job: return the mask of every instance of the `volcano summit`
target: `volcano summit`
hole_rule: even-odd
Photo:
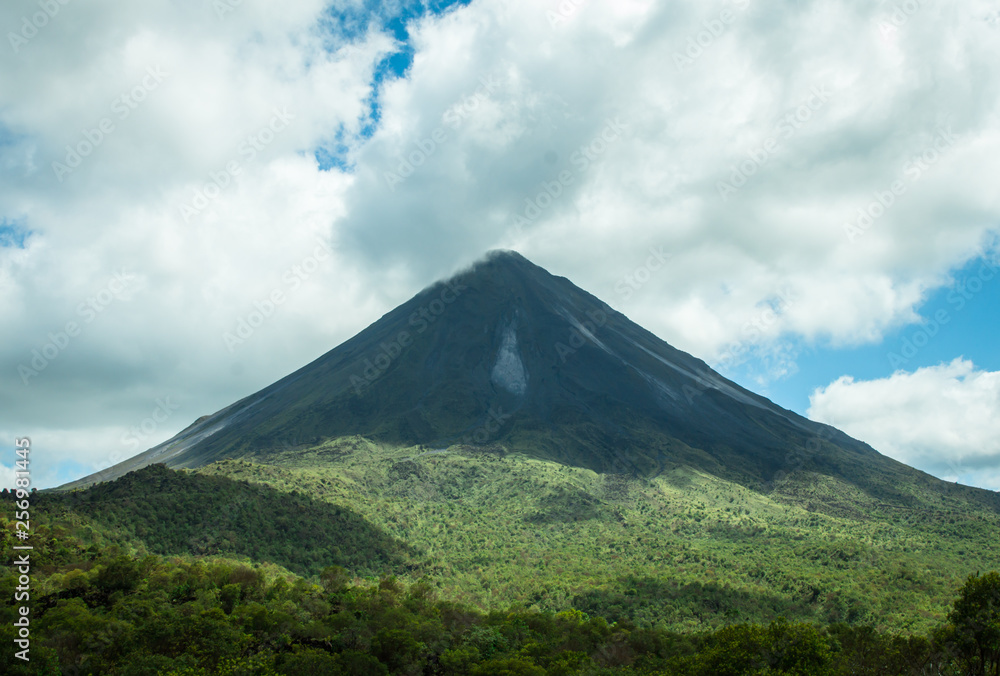
[[[565,278],[554,276],[514,252],[497,251],[448,280],[430,286],[330,352],[270,386],[192,424],[170,440],[102,472],[63,487],[73,488],[117,477],[154,462],[177,468],[196,468],[222,459],[257,458],[339,437],[357,435],[383,442],[445,449],[456,445],[488,447],[603,473],[650,476],[684,465],[762,491],[791,475],[821,475],[849,485],[876,499],[910,505],[919,489],[935,486],[996,506],[997,494],[950,485],[895,461],[830,426],[812,422],[722,377],[704,362],[671,346]]]

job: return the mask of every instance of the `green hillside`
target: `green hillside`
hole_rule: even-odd
[[[266,455],[267,465],[252,458],[202,467],[197,473],[259,483],[351,508],[378,529],[420,551],[428,563],[410,572],[409,577],[426,576],[442,595],[489,610],[511,606],[558,612],[570,607],[616,620],[683,631],[703,630],[741,621],[766,622],[782,617],[801,621],[867,623],[884,630],[924,632],[943,621],[956,587],[969,573],[1000,568],[1000,550],[995,546],[1000,520],[995,512],[933,488],[909,487],[918,509],[883,503],[827,476],[795,473],[765,494],[690,469],[677,469],[651,479],[602,474],[503,452],[503,447],[394,447],[352,437],[308,449]]]
[[[969,575],[1000,567],[995,546],[997,515],[939,493],[913,496],[927,506],[919,511],[880,504],[849,486],[811,475],[793,476],[766,495],[689,469],[641,479],[576,469],[505,452],[502,447],[393,448],[353,436],[308,449],[267,455],[272,465],[250,459],[217,463],[191,473],[152,466],[84,491],[32,497],[32,662],[9,664],[3,674],[205,675],[579,675],[629,674],[654,676],[912,674],[987,674],[1000,660],[1000,575]],[[0,568],[0,639],[13,644],[17,574],[9,557]],[[13,552],[15,525],[5,511],[0,518],[3,551]]]
[[[70,493],[45,493],[38,497],[38,507],[56,518],[81,517],[102,527],[118,543],[141,542],[151,554],[234,555],[275,563],[301,575],[315,574],[329,565],[343,566],[362,576],[376,576],[386,573],[402,573],[415,566],[414,549],[382,532],[350,508],[315,499],[298,492],[280,492],[266,486],[233,480],[222,476],[207,476],[175,472],[157,464],[129,474],[114,482],[96,485],[85,491]]]
[[[338,566],[306,579],[270,564],[251,564],[222,557],[161,557],[112,545],[100,527],[87,529],[87,540],[45,511],[30,535],[35,544],[30,662],[6,658],[2,673],[14,676],[70,674],[124,676],[537,676],[731,676],[752,675],[841,676],[864,674],[980,674],[996,665],[994,638],[980,628],[984,617],[995,623],[1000,617],[1000,577],[996,573],[968,579],[960,588],[947,622],[928,635],[906,636],[875,632],[870,626],[818,625],[780,620],[763,625],[739,623],[712,632],[680,633],[614,622],[573,609],[556,613],[513,608],[488,613],[442,598],[428,583],[403,584],[392,576],[369,582],[353,580]],[[14,644],[16,608],[10,603],[18,578],[6,561],[0,569],[0,642]],[[0,542],[8,552],[13,539],[13,523],[0,516]]]

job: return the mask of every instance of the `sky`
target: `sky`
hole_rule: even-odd
[[[1000,6],[994,2],[755,0],[474,0],[463,2],[267,0],[8,0],[0,6],[0,394],[0,484],[14,484],[15,438],[30,437],[32,485],[52,487],[114,464],[171,437],[189,424],[275,381],[343,342],[422,289],[498,248],[512,249],[596,295],[671,344],[703,359],[728,377],[811,419],[831,423],[892,457],[947,480],[1000,491],[1000,365],[996,337],[1000,300]]]

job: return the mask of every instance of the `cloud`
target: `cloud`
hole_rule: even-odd
[[[811,395],[808,415],[811,419],[831,424],[868,443],[884,454],[940,477],[1000,490],[997,469],[1000,464],[1000,372],[978,371],[971,361],[959,358],[951,362],[910,372],[898,371],[890,377],[867,381],[857,381],[845,375],[824,388],[819,388]]]
[[[715,9],[693,4],[629,3],[628,12],[585,2],[552,23],[543,2],[480,2],[441,20],[428,20],[412,30],[417,51],[409,76],[385,88],[382,125],[356,155],[357,170],[339,229],[347,246],[372,265],[403,265],[424,281],[494,245],[514,246],[534,260],[569,276],[684,349],[716,360],[733,341],[748,341],[747,326],[782,288],[791,287],[800,300],[752,340],[761,345],[789,335],[836,346],[878,342],[887,331],[917,320],[915,309],[960,263],[980,255],[1000,205],[987,183],[998,145],[996,81],[979,80],[995,70],[995,30],[978,15],[979,5],[956,11],[925,7],[897,27],[877,9],[850,3],[816,2],[769,7],[729,2]],[[625,304],[613,291],[616,279],[643,260],[649,246],[663,246],[676,257]],[[599,136],[609,120],[619,120],[625,132],[602,148]],[[878,214],[858,238],[847,236],[860,211]],[[485,79],[494,84],[474,109],[464,106]],[[467,113],[449,127],[447,114],[457,107]],[[397,183],[386,179],[402,168],[412,174]],[[596,142],[591,162],[573,162]],[[561,171],[569,172],[567,186],[557,182]],[[889,190],[889,208],[876,201]],[[447,137],[433,143],[436,129]]]
[[[12,460],[10,465],[0,463],[0,487],[7,488],[14,487],[16,486],[15,482],[17,475],[15,474],[14,461]],[[11,457],[13,457],[13,453],[11,453]]]
[[[0,47],[0,428],[51,439],[53,461],[96,462],[165,395],[183,406],[156,434],[167,434],[277,379],[340,343],[419,290],[496,247],[509,246],[603,298],[674,345],[718,364],[735,351],[760,361],[763,378],[794,372],[797,344],[842,345],[877,342],[888,331],[918,320],[916,308],[958,265],[985,253],[1000,212],[992,177],[1000,173],[1000,45],[987,1],[921,8],[896,26],[890,12],[861,2],[693,3],[478,0],[443,13],[418,10],[416,2],[381,3],[375,20],[360,0],[245,0],[220,13],[210,2],[68,2],[24,41]],[[0,6],[0,28],[21,35],[39,4],[24,0]],[[653,248],[671,256],[626,295],[618,284],[645,264]],[[387,58],[413,53],[404,78],[386,72]],[[123,271],[133,279],[127,289],[109,295],[111,279]]]
[[[151,2],[140,8],[124,2],[68,3],[14,53],[6,52],[0,75],[0,208],[4,236],[0,250],[0,364],[1,429],[32,437],[49,466],[36,468],[36,477],[55,476],[57,465],[71,461],[87,469],[145,449],[120,441],[166,396],[183,403],[182,408],[148,437],[149,446],[230,401],[285,374],[363,327],[381,287],[361,283],[362,272],[335,244],[332,224],[342,213],[342,195],[352,177],[319,170],[312,150],[333,138],[358,136],[369,118],[373,73],[395,43],[376,28],[348,35],[319,30],[327,3],[303,0],[277,5],[248,1],[219,16],[211,3]],[[7,3],[0,12],[0,26],[15,27],[39,8],[34,2]],[[226,343],[225,334],[234,334],[277,292],[283,300],[238,342]]]

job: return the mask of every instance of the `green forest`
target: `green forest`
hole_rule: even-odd
[[[5,659],[5,674],[554,674],[940,674],[997,676],[1000,665],[1000,584],[996,514],[938,495],[922,495],[923,511],[870,504],[836,484],[802,476],[767,494],[682,468],[652,479],[607,475],[484,449],[395,448],[351,437],[275,456],[218,462],[195,471],[174,471],[157,464],[83,491],[34,493],[31,498],[31,663]],[[11,566],[15,530],[13,496],[3,495],[2,640],[12,647],[15,635],[17,571]]]
[[[90,533],[95,543],[89,545],[62,530],[40,526],[35,532],[37,564],[46,572],[36,582],[34,644],[29,665],[10,661],[5,674],[112,674],[122,676],[165,674],[302,674],[462,674],[483,675],[656,674],[710,675],[765,674],[995,674],[1000,661],[1000,574],[972,575],[959,590],[946,623],[926,635],[906,636],[879,632],[867,625],[816,625],[779,619],[767,625],[737,623],[715,631],[687,634],[608,621],[573,608],[556,613],[513,608],[485,613],[466,605],[441,599],[426,581],[405,585],[390,575],[372,583],[359,582],[340,566],[327,567],[315,576],[301,577],[274,565],[251,565],[223,557],[132,555]],[[3,609],[4,644],[12,645],[15,614],[10,604]],[[16,577],[7,574],[2,596],[13,599]],[[5,550],[10,550],[12,527],[4,523]]]

